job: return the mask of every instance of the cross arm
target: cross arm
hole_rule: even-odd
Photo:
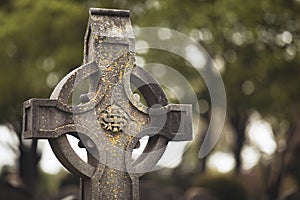
[[[159,134],[162,135],[166,136],[168,138],[173,141],[187,141],[192,140],[192,106],[187,104],[170,104],[168,105],[163,107],[155,108],[150,108],[149,111],[149,115],[152,123],[149,125],[155,129],[160,129]]]
[[[63,109],[63,105],[60,104],[58,100],[48,99],[31,99],[25,102],[24,101],[23,120],[23,136],[25,139],[32,138],[46,139],[55,138],[66,132],[71,131],[72,127],[71,125],[74,124],[73,116],[71,113],[67,112]]]

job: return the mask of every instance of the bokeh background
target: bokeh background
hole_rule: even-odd
[[[230,200],[253,200],[300,199],[300,162],[297,158],[300,151],[300,53],[300,0],[262,0],[258,1],[218,0],[108,0],[95,1],[75,0],[1,0],[0,5],[0,174],[0,199],[76,199],[79,180],[64,170],[55,159],[46,142],[28,141],[21,140],[22,103],[31,97],[48,98],[58,81],[70,71],[82,63],[83,39],[87,23],[89,7],[130,9],[132,23],[135,28],[150,27],[165,27],[184,33],[204,47],[214,61],[223,78],[227,96],[227,113],[226,122],[221,136],[213,151],[201,160],[198,155],[210,118],[210,98],[206,87],[200,75],[196,73],[191,65],[178,56],[156,50],[138,52],[138,60],[142,63],[160,63],[170,66],[185,76],[196,93],[200,109],[200,127],[193,140],[178,163],[161,170],[150,173],[143,177],[141,183],[141,199]],[[174,103],[178,101],[171,90],[166,90],[170,101]],[[169,75],[155,68],[151,74],[157,73],[162,78]],[[184,92],[179,86],[175,87],[177,95]]]

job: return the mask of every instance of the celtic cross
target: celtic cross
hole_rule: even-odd
[[[129,17],[129,11],[91,8],[87,30],[85,38],[84,64],[68,74],[60,81],[52,93],[49,99],[30,99],[24,103],[23,137],[27,139],[48,139],[52,149],[59,161],[72,173],[81,177],[80,190],[80,198],[85,200],[89,199],[124,200],[139,199],[139,177],[145,173],[152,170],[162,156],[169,141],[186,141],[192,139],[192,126],[191,105],[169,104],[164,92],[155,79],[142,68],[135,64],[135,57],[134,37]],[[79,139],[79,146],[86,149],[88,161],[84,162],[75,152],[68,141],[67,134],[71,135]],[[89,88],[87,93],[80,95],[80,104],[71,104],[74,91],[81,83],[89,79]],[[140,156],[135,161],[132,157],[133,149],[137,147],[140,139],[149,135],[148,143]],[[132,87],[136,88],[140,94],[132,93]],[[145,100],[142,104],[141,96]]]

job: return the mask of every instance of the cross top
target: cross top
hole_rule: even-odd
[[[71,172],[81,177],[80,199],[139,199],[139,189],[138,185],[139,177],[145,173],[152,170],[163,154],[169,141],[180,141],[191,140],[192,134],[191,105],[169,104],[163,90],[154,78],[143,69],[135,64],[134,36],[129,17],[129,11],[91,8],[87,30],[85,37],[84,64],[67,75],[61,80],[52,93],[49,99],[30,99],[24,103],[24,109],[23,138],[48,139],[53,151],[62,164]],[[73,150],[66,136],[68,134],[72,135],[79,139],[79,146],[86,149],[89,162],[84,162]],[[80,104],[74,105],[69,103],[74,96],[74,90],[86,79],[90,80],[88,92],[80,96]],[[143,152],[136,160],[132,160],[132,153],[134,148],[138,147],[139,141],[143,136],[149,136],[148,142]],[[132,90],[131,85],[138,89],[139,94],[134,94]],[[141,95],[145,101],[145,106],[140,100]]]

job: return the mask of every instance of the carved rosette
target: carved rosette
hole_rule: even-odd
[[[117,133],[124,130],[128,123],[128,115],[122,109],[122,108],[117,105],[114,104],[114,105],[107,106],[100,114],[98,118],[98,120],[101,126],[104,130],[109,131],[113,133]]]

